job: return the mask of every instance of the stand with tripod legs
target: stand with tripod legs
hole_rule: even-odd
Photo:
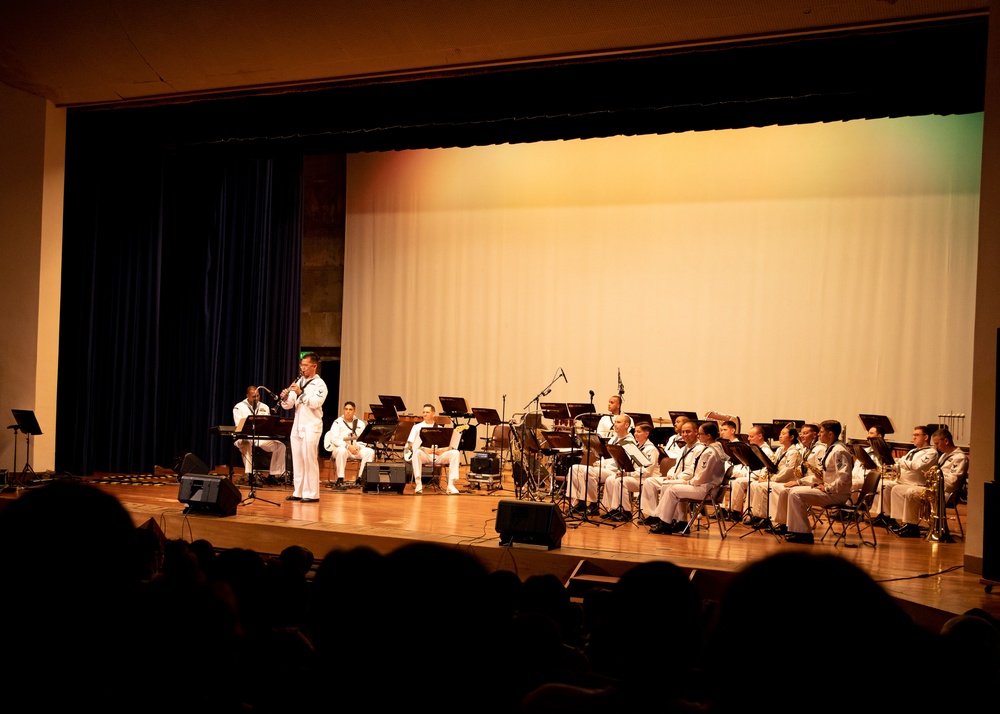
[[[33,411],[13,409],[11,411],[16,423],[10,427],[14,433],[15,444],[14,459],[14,468],[10,473],[4,490],[12,490],[23,487],[26,483],[37,478],[36,474],[30,464],[30,437],[43,434],[41,430]],[[20,472],[17,471],[17,440],[19,431],[25,435],[25,461],[24,466]]]
[[[248,496],[241,501],[240,505],[246,505],[257,500],[276,506],[281,506],[276,502],[257,497],[256,490],[257,481],[253,462],[255,451],[262,438],[262,434],[273,434],[275,430],[278,419],[277,415],[268,415],[259,414],[247,416],[243,419],[234,434],[237,436],[248,437],[251,444],[249,462],[250,468],[247,472],[249,491]]]

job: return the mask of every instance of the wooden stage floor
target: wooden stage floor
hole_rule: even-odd
[[[978,575],[964,572],[964,543],[933,543],[918,539],[902,539],[877,528],[877,548],[836,546],[824,542],[811,546],[789,544],[768,534],[737,525],[724,540],[715,527],[685,537],[655,535],[639,524],[599,525],[568,520],[560,548],[552,550],[532,545],[501,546],[494,524],[499,501],[516,497],[508,475],[503,488],[490,491],[469,487],[460,479],[461,495],[449,496],[425,486],[425,495],[414,496],[408,484],[403,495],[388,493],[362,493],[359,488],[334,492],[324,479],[318,504],[285,501],[291,490],[288,486],[258,487],[255,501],[237,507],[236,515],[224,517],[183,513],[184,505],[178,501],[178,483],[173,476],[86,478],[122,502],[137,525],[153,519],[168,538],[207,539],[217,548],[245,547],[264,553],[277,553],[292,544],[308,547],[320,558],[332,549],[366,545],[385,553],[411,541],[429,541],[465,549],[475,554],[487,568],[513,570],[523,578],[537,573],[553,573],[566,582],[581,563],[594,572],[619,575],[637,562],[662,559],[718,578],[720,583],[746,563],[792,548],[806,548],[818,553],[834,553],[862,567],[918,619],[931,625],[972,608],[981,608],[1000,618],[1000,590],[988,595]],[[242,498],[247,496],[248,486],[241,484]]]

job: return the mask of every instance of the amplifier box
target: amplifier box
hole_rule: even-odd
[[[406,482],[406,472],[404,463],[368,463],[365,469],[362,488],[364,493],[379,492],[394,492],[402,495]]]
[[[500,473],[500,463],[499,458],[486,454],[477,453],[470,461],[470,472],[478,474],[489,474],[496,475]]]

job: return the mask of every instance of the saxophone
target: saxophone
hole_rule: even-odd
[[[928,520],[930,525],[927,537],[927,541],[940,542],[951,542],[951,538],[948,532],[946,517],[945,478],[939,466],[935,465],[927,470],[925,487],[922,496],[922,500],[927,506],[929,515]]]

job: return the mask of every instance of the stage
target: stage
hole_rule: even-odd
[[[964,543],[939,543],[899,538],[878,527],[875,532],[878,547],[846,547],[818,541],[824,525],[817,529],[817,545],[791,545],[766,532],[736,525],[723,540],[716,526],[687,536],[655,535],[637,523],[611,524],[597,518],[585,522],[565,517],[566,531],[558,548],[524,544],[501,545],[495,526],[499,502],[516,498],[509,476],[494,490],[467,485],[463,467],[462,494],[450,496],[429,486],[417,497],[408,483],[403,493],[364,493],[358,487],[336,492],[324,477],[319,503],[286,501],[292,490],[287,484],[257,487],[254,501],[237,505],[235,516],[184,514],[185,504],[178,501],[179,483],[171,473],[145,476],[105,475],[81,479],[115,496],[128,510],[137,526],[152,520],[168,538],[206,539],[218,548],[247,548],[272,555],[293,544],[309,548],[319,559],[331,550],[365,545],[384,553],[414,541],[427,541],[463,549],[473,553],[489,569],[514,570],[522,579],[534,574],[551,573],[570,584],[572,576],[587,572],[597,583],[604,577],[616,577],[638,562],[663,559],[694,572],[705,597],[715,597],[732,574],[746,563],[792,548],[837,554],[864,569],[912,613],[915,619],[933,629],[952,616],[979,607],[1000,618],[1000,594],[987,594],[979,576],[963,571]],[[249,491],[238,475],[239,498],[246,499]],[[848,546],[858,544],[856,535],[848,538]],[[15,499],[22,491],[3,494]],[[959,532],[952,516],[950,529]],[[552,503],[551,496],[536,503]]]

